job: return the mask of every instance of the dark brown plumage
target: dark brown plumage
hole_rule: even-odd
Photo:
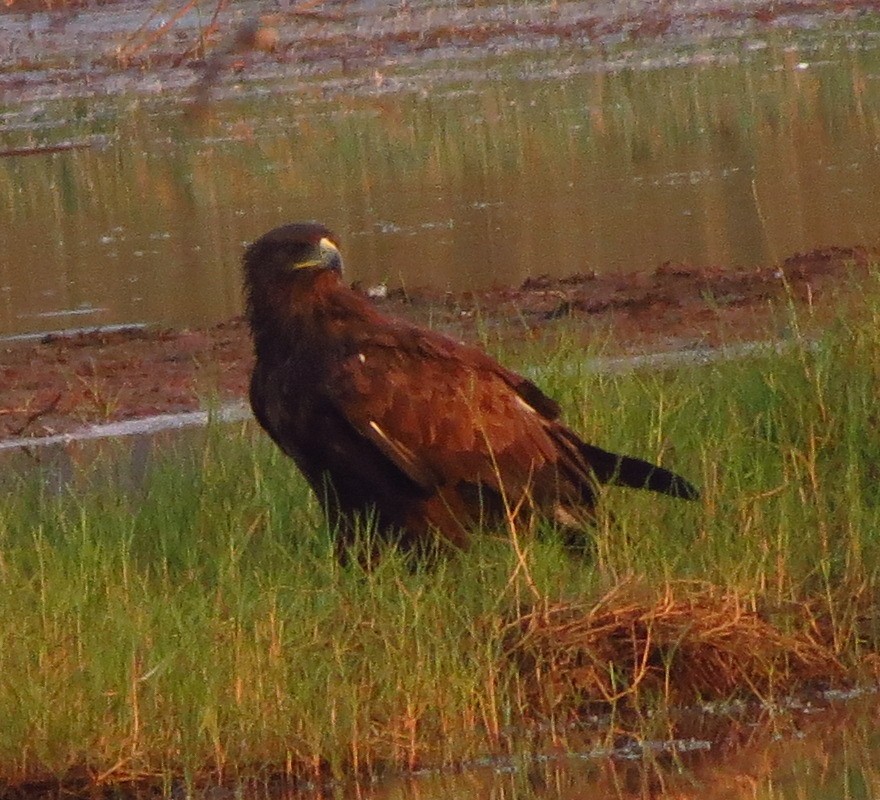
[[[434,530],[455,546],[466,547],[473,528],[543,515],[567,526],[581,525],[589,518],[597,497],[597,484],[607,483],[647,489],[686,499],[697,499],[698,491],[679,475],[641,460],[612,454],[584,442],[559,420],[560,407],[530,381],[500,365],[484,353],[440,334],[379,313],[368,299],[343,284],[339,251],[329,230],[318,223],[297,223],[274,229],[250,245],[243,258],[248,314],[257,356],[249,396],[256,418],[282,450],[296,462],[345,540],[355,518],[374,519],[379,530],[400,536],[406,546],[430,541]]]

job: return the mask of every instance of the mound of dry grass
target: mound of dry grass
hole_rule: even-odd
[[[783,625],[739,595],[702,584],[682,583],[667,585],[659,596],[627,585],[616,589],[591,606],[565,602],[535,605],[510,622],[505,650],[516,664],[527,703],[546,713],[581,713],[585,710],[624,702],[634,706],[641,701],[662,697],[669,705],[745,696],[765,700],[781,693],[788,695],[811,686],[843,682],[846,672],[827,641],[819,640],[806,609],[786,609]]]

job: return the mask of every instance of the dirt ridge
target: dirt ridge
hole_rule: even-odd
[[[481,292],[450,293],[427,288],[408,292],[394,290],[374,301],[383,311],[435,327],[466,341],[479,342],[489,336],[514,349],[519,342],[551,342],[563,335],[585,344],[599,342],[607,355],[712,346],[785,335],[795,313],[799,325],[816,329],[828,324],[845,308],[857,310],[860,293],[852,290],[868,282],[880,254],[859,246],[826,248],[794,255],[779,264],[752,270],[695,267],[667,262],[650,271],[621,275],[580,274],[558,279],[543,276],[529,279],[520,287],[498,287]],[[46,336],[38,340],[0,342],[0,440],[68,433],[89,424],[141,418],[157,414],[192,411],[245,397],[252,362],[251,345],[244,319],[238,317],[209,327],[189,329],[140,328]]]

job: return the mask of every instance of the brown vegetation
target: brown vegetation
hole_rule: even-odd
[[[841,681],[847,673],[828,641],[806,632],[807,609],[796,609],[788,615],[802,617],[790,632],[747,599],[710,585],[679,583],[652,597],[627,585],[619,586],[595,604],[557,603],[528,609],[510,624],[508,652],[518,665],[528,703],[549,712],[573,716],[612,705],[631,705],[660,698],[667,708],[702,701],[747,697],[765,701],[782,694],[788,696],[804,689]]]

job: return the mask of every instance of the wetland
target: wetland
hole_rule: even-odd
[[[880,21],[871,3],[362,4],[240,5],[173,10],[126,3],[45,11],[16,4],[0,15],[0,436],[6,443],[0,476],[0,792],[11,797],[107,793],[231,796],[575,798],[589,796],[872,797],[877,784],[878,544],[876,385],[880,355],[876,277],[880,172]],[[317,506],[292,468],[247,421],[208,425],[187,435],[78,442],[77,432],[92,425],[202,409],[215,413],[241,402],[251,361],[241,314],[239,261],[243,245],[277,223],[317,217],[340,233],[348,275],[384,309],[481,344],[559,399],[572,426],[603,445],[675,462],[702,485],[704,500],[693,508],[613,490],[583,559],[572,559],[551,529],[518,542],[518,531],[491,531],[466,555],[426,569],[390,551],[373,573],[339,568]],[[695,355],[659,369],[617,359],[666,352]],[[704,350],[758,343],[738,360],[699,362]],[[53,449],[34,445],[61,433]]]

